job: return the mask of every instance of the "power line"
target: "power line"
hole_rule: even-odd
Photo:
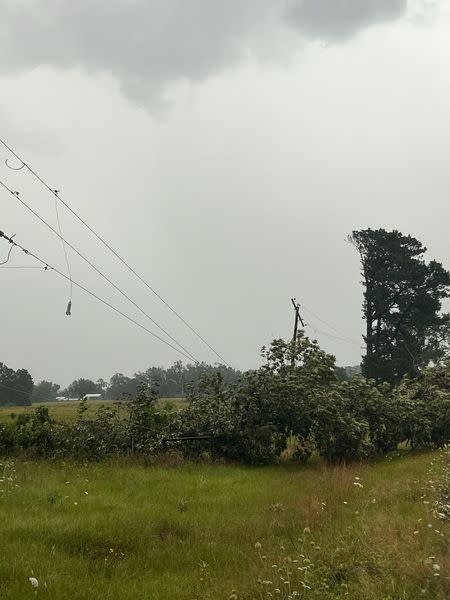
[[[143,309],[124,292],[107,276],[86,257],[74,246],[68,241],[28,204],[22,199],[19,193],[14,191],[10,188],[2,181],[0,179],[0,185],[16,199],[42,223],[58,237],[82,259],[117,291],[131,303],[168,337],[170,339],[175,343],[186,353],[190,356],[190,360],[194,360],[194,362],[200,362],[194,355],[179,342],[167,331],[161,326]],[[69,269],[68,281],[72,282],[71,274]],[[69,303],[67,311],[70,313],[71,300]]]
[[[154,332],[150,330],[140,323],[91,291],[80,283],[73,281],[73,284],[103,304],[107,306],[112,310],[137,326],[151,335],[189,360],[193,359],[176,347],[171,344]],[[33,258],[39,262],[44,266],[44,270],[51,270],[53,271],[68,281],[69,281],[69,277],[32,252],[28,250],[16,242],[1,231],[0,232],[0,238],[4,238],[8,242],[23,251],[27,255]]]
[[[340,334],[343,333],[331,324],[320,317],[309,309],[302,303],[301,306],[303,309],[313,317],[331,329],[339,335],[337,336],[329,336],[342,341],[347,341],[347,342],[360,345],[361,343],[352,338]],[[320,333],[325,333],[324,331]]]
[[[1,269],[37,269],[42,270],[42,267],[34,266],[29,266],[23,265],[25,266],[2,266]]]
[[[0,143],[23,165],[19,168],[25,167],[27,171],[31,174],[54,196],[71,212],[73,216],[87,228],[114,256],[143,284],[196,336],[227,366],[230,367],[228,363],[207,341],[204,337],[181,316],[141,275],[123,258],[119,254],[102,236],[98,233],[69,205],[61,197],[55,190],[51,188],[45,180],[22,159],[4,140],[0,138]]]
[[[9,249],[6,259],[4,261],[0,262],[0,267],[4,266],[5,265],[9,262],[12,251],[14,248],[14,246],[11,246]],[[12,237],[14,237],[13,235]]]
[[[0,383],[0,387],[8,390],[16,392],[31,396],[32,391],[28,392],[27,391],[16,388],[9,386],[6,385],[2,383]]]
[[[313,326],[307,324],[306,326],[310,328],[316,333],[318,333],[327,337],[331,339],[356,346],[357,346],[361,349],[362,349],[359,343],[356,342],[349,339],[342,338],[328,333],[324,331]]]
[[[61,240],[66,265],[68,274],[70,281],[70,291],[69,306],[71,306],[73,291],[72,277],[70,265],[68,257],[67,249],[66,244],[63,238],[62,233],[62,228],[59,213],[57,196],[58,192],[55,189],[55,211],[58,228],[59,233]]]

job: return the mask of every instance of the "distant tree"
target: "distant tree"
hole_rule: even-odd
[[[450,273],[435,261],[425,262],[423,256],[427,250],[419,240],[395,230],[389,232],[383,229],[373,230],[367,229],[353,232],[349,239],[360,253],[364,290],[363,314],[366,322],[366,353],[362,362],[363,375],[378,381],[397,382],[406,374],[413,376],[431,361],[437,362],[445,352],[445,338],[449,330],[449,316],[440,314],[442,299],[449,297]]]
[[[87,394],[91,394],[102,393],[102,388],[96,383],[88,379],[81,378],[72,382],[64,392],[64,395],[70,398],[83,398]]]
[[[346,366],[342,367],[338,366],[335,367],[335,373],[338,380],[343,381],[348,380],[356,376],[361,375],[361,368],[360,364],[355,366]]]
[[[172,366],[167,369],[159,367],[151,367],[142,373],[138,373],[134,376],[137,382],[143,382],[147,385],[153,388],[157,388],[161,397],[183,397],[194,388],[198,387],[199,383],[203,377],[211,375],[220,374],[224,385],[227,386],[239,380],[242,375],[241,372],[230,367],[218,364],[214,365],[209,365],[205,363],[183,365],[181,361],[177,361]]]
[[[120,400],[126,396],[135,396],[137,393],[139,383],[137,379],[128,377],[120,373],[117,373],[111,377],[109,385],[106,390],[106,395],[108,398]]]
[[[29,372],[23,368],[15,371],[0,362],[0,406],[25,406],[31,404],[31,396],[33,389],[33,380]]]
[[[108,383],[102,378],[99,378],[96,383],[97,388],[99,388],[100,389],[102,394],[105,395],[106,391],[108,387]],[[98,392],[96,393],[101,393],[99,392]]]
[[[31,399],[33,403],[35,402],[39,402],[54,401],[57,397],[60,385],[47,381],[43,380],[34,386]]]

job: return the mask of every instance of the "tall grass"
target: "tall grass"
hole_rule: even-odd
[[[328,468],[318,464],[303,468],[283,466],[263,468],[189,464],[149,466],[123,461],[94,464],[17,461],[3,464],[0,470],[0,587],[0,598],[11,600],[30,598],[101,600],[210,600],[224,598],[345,598],[356,600],[444,599],[450,596],[450,563],[446,523],[433,513],[434,501],[445,493],[438,483],[444,476],[446,455],[439,452],[384,460],[372,465]],[[35,593],[27,578],[36,577],[40,583]]]

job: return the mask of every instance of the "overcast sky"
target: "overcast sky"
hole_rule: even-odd
[[[362,352],[361,289],[358,257],[345,238],[354,228],[396,228],[420,238],[429,249],[429,255],[450,267],[450,247],[448,241],[450,174],[450,4],[444,0],[27,0],[0,0],[0,135],[99,233],[234,367],[249,368],[258,365],[260,347],[276,337],[291,336],[293,316],[289,298],[295,296],[302,305],[308,333],[337,358],[338,364],[358,364]],[[71,317],[65,316],[69,284],[51,271],[3,268],[0,272],[1,361],[14,368],[28,368],[36,380],[47,378],[65,385],[76,377],[109,378],[115,371],[131,374],[152,365],[169,365],[180,356],[75,287]],[[214,363],[218,358],[194,336],[61,206],[63,235],[199,359]],[[56,267],[66,270],[60,241],[7,192],[0,190],[1,229]],[[26,170],[14,171],[4,165],[21,166],[3,149],[0,153],[0,178],[55,227],[55,201]],[[156,327],[69,250],[73,278],[154,331]],[[36,265],[32,259],[14,251],[8,266]],[[0,261],[5,259],[8,247],[1,243]]]

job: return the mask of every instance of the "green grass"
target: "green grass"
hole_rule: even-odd
[[[0,422],[7,422],[14,418],[18,415],[23,413],[28,414],[32,413],[37,406],[48,406],[51,417],[58,421],[72,421],[76,419],[79,405],[78,401],[70,401],[68,402],[50,402],[34,403],[33,405],[25,407],[0,407]],[[102,401],[95,400],[87,402],[88,410],[84,417],[94,417],[100,406],[105,405],[113,405],[117,402],[110,400]],[[165,403],[170,402],[175,408],[180,409],[185,405],[186,401],[182,398],[165,398],[158,401],[161,406]]]
[[[234,590],[238,599],[269,598],[265,590],[279,598],[288,599],[288,584],[280,585],[279,576],[290,569],[291,590],[299,588],[303,598],[370,600],[443,599],[449,597],[450,560],[448,553],[448,527],[430,514],[444,460],[440,454],[409,455],[364,466],[327,468],[319,464],[304,468],[288,466],[257,468],[213,465],[169,464],[154,466],[125,461],[81,465],[57,462],[15,461],[0,478],[0,568],[0,599],[16,600],[35,597],[27,578],[33,575],[41,582],[36,597],[52,600],[203,600],[228,599]],[[442,568],[436,578],[431,564],[424,564],[428,556]],[[301,587],[298,577],[305,578],[311,589]],[[273,584],[258,584],[258,577]],[[281,585],[280,595],[273,590]]]

